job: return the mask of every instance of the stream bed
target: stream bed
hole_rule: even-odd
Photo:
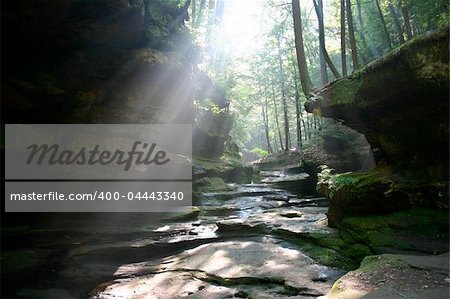
[[[23,298],[181,298],[313,298],[326,294],[336,279],[346,272],[340,269],[323,266],[307,255],[293,239],[305,237],[312,233],[333,234],[334,230],[328,227],[325,214],[328,201],[324,198],[302,198],[291,192],[265,184],[232,185],[233,191],[203,194],[202,205],[174,214],[138,213],[54,214],[46,219],[39,219],[40,229],[24,227],[7,232],[7,239],[12,244],[21,244],[19,248],[6,253],[26,256],[26,264],[15,265],[15,269],[22,267],[21,271],[12,272],[5,279],[12,297]]]

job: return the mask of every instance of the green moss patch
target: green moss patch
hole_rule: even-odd
[[[194,189],[198,192],[206,193],[211,192],[221,191],[225,191],[230,189],[223,179],[219,177],[204,177],[194,182]]]
[[[444,211],[421,209],[412,209],[387,215],[359,217],[349,217],[344,219],[340,227],[341,235],[346,243],[362,243],[376,251],[379,248],[388,248],[400,250],[429,252],[431,253],[448,251],[448,246],[449,234],[448,229],[449,217],[448,213]]]

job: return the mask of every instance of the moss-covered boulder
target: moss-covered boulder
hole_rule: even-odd
[[[448,191],[447,184],[426,176],[413,176],[401,175],[401,172],[390,167],[379,167],[370,171],[357,173],[347,173],[331,175],[326,168],[319,176],[318,189],[330,199],[330,204],[328,214],[327,212],[329,226],[337,227],[345,217],[356,216],[389,214],[393,212],[405,210],[411,208],[424,208],[442,210],[448,209]]]
[[[362,244],[369,247],[373,252],[378,254],[389,252],[424,252],[432,254],[437,253],[443,253],[449,251],[449,228],[448,230],[449,217],[448,213],[444,211],[438,211],[427,209],[422,209],[416,208],[387,215],[371,216],[358,216],[345,218],[339,226],[341,236],[346,244]]]
[[[203,178],[211,178],[216,177],[220,178],[225,181],[231,183],[250,183],[252,179],[253,173],[253,167],[248,165],[244,165],[240,160],[233,159],[229,159],[227,155],[223,155],[222,157],[214,159],[209,159],[201,157],[195,157],[192,164],[193,168],[193,179],[196,180]]]
[[[196,191],[201,193],[206,192],[224,191],[229,189],[227,185],[222,178],[218,177],[204,177],[195,181],[194,182],[193,187]]]
[[[336,227],[344,217],[355,215],[385,214],[414,207],[448,209],[449,123],[448,119],[449,103],[448,99],[449,75],[449,30],[446,28],[441,31],[420,36],[403,45],[351,75],[328,84],[315,94],[314,100],[305,105],[309,112],[320,111],[321,115],[335,119],[364,134],[372,149],[378,164],[378,169],[366,173],[344,174],[337,175],[324,184],[320,182],[319,187],[330,199],[329,224]]]
[[[449,251],[449,214],[445,211],[437,211],[429,209],[411,209],[386,215],[368,216],[351,216],[345,218],[339,225],[339,230],[328,229],[328,230],[297,233],[284,229],[276,229],[272,231],[276,234],[299,245],[309,255],[327,265],[342,267],[350,270],[356,269],[361,261],[367,256],[377,254],[395,253],[410,254],[441,254]]]
[[[374,150],[378,152],[385,162],[420,171],[420,172],[447,180],[448,176],[448,160],[449,126],[448,117],[449,103],[448,98],[449,76],[449,29],[445,28],[439,32],[418,37],[391,52],[349,76],[330,83],[317,92],[313,101],[305,105],[308,112],[320,111],[321,115],[338,120],[364,134]]]
[[[330,292],[325,296],[320,298],[329,299],[386,298],[448,298],[449,292],[447,279],[448,273],[448,254],[436,256],[383,254],[376,256],[368,256],[361,262],[361,266],[356,270],[348,273],[335,282]]]

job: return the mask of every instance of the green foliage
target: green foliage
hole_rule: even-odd
[[[259,156],[260,157],[264,157],[268,155],[268,151],[264,150],[260,148],[256,147],[251,150],[251,152]]]
[[[279,134],[284,139],[284,123],[282,112],[281,80],[284,81],[290,132],[289,140],[292,145],[322,142],[326,138],[336,140],[347,146],[352,146],[351,137],[342,135],[335,124],[326,124],[319,115],[306,114],[303,107],[305,101],[299,80],[295,50],[291,4],[281,5],[276,1],[266,1],[260,18],[264,19],[260,34],[255,42],[261,45],[256,52],[235,57],[229,49],[234,38],[223,33],[222,24],[214,22],[214,8],[209,7],[210,1],[192,0],[190,11],[193,15],[188,24],[198,42],[204,49],[204,63],[201,67],[206,70],[223,89],[231,102],[230,111],[233,115],[234,123],[230,134],[240,148],[247,150],[258,148],[269,151],[266,135],[266,122],[268,139],[274,152],[281,150]],[[406,5],[409,11],[411,25],[414,36],[449,24],[449,5],[447,0],[425,1],[401,0],[379,0],[381,12],[389,34],[386,36],[381,18],[375,1],[359,0],[365,35],[365,40],[363,37],[356,0],[352,0],[358,55],[363,64],[371,62],[390,50],[389,39],[394,49],[400,42],[396,32],[392,15],[389,10],[389,5],[393,6],[398,15],[401,26],[405,26],[401,11],[401,5]],[[311,3],[302,2],[303,35],[310,76],[315,87],[321,88],[319,56],[318,23]],[[339,42],[340,22],[340,0],[334,0],[325,7],[325,37],[328,54],[340,73],[341,63]],[[348,103],[353,97],[352,92],[359,83],[356,72],[349,79],[351,84],[339,89],[338,101],[343,104]],[[301,95],[299,100],[301,140],[297,140],[296,103],[296,93]],[[223,113],[215,104],[206,102],[199,104],[198,108],[216,113]],[[282,64],[285,74],[281,75],[278,58],[278,43],[281,49]],[[350,64],[350,51],[347,50],[347,63]],[[329,79],[334,78],[329,70]],[[170,0],[179,3],[185,1]]]
[[[326,165],[323,165],[319,166],[320,170],[321,170],[318,174],[318,186],[320,186],[322,184],[328,184],[334,174],[334,170]]]
[[[388,170],[383,168],[377,168],[368,172],[356,173],[345,173],[333,175],[329,177],[328,181],[328,185],[329,197],[332,198],[335,193],[341,190],[346,189],[352,190],[353,193],[358,193],[363,194],[370,191],[373,186],[380,185],[392,185],[393,181],[389,174]]]
[[[218,114],[223,113],[223,109],[220,108],[217,104],[213,102],[213,100],[208,98],[201,101],[194,101],[193,103],[194,107],[198,110],[202,110],[204,111],[211,112],[214,114]]]

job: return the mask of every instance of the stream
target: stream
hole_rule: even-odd
[[[56,214],[38,221],[40,228],[21,227],[7,233],[7,242],[21,246],[15,250],[28,256],[26,278],[15,272],[5,279],[14,296],[24,298],[158,298],[313,298],[326,294],[336,279],[346,272],[341,269],[332,268],[319,264],[307,255],[295,241],[312,233],[335,233],[326,224],[327,202],[325,198],[305,198],[291,192],[274,187],[271,183],[232,185],[233,191],[203,194],[202,205],[176,214],[136,213]]]

